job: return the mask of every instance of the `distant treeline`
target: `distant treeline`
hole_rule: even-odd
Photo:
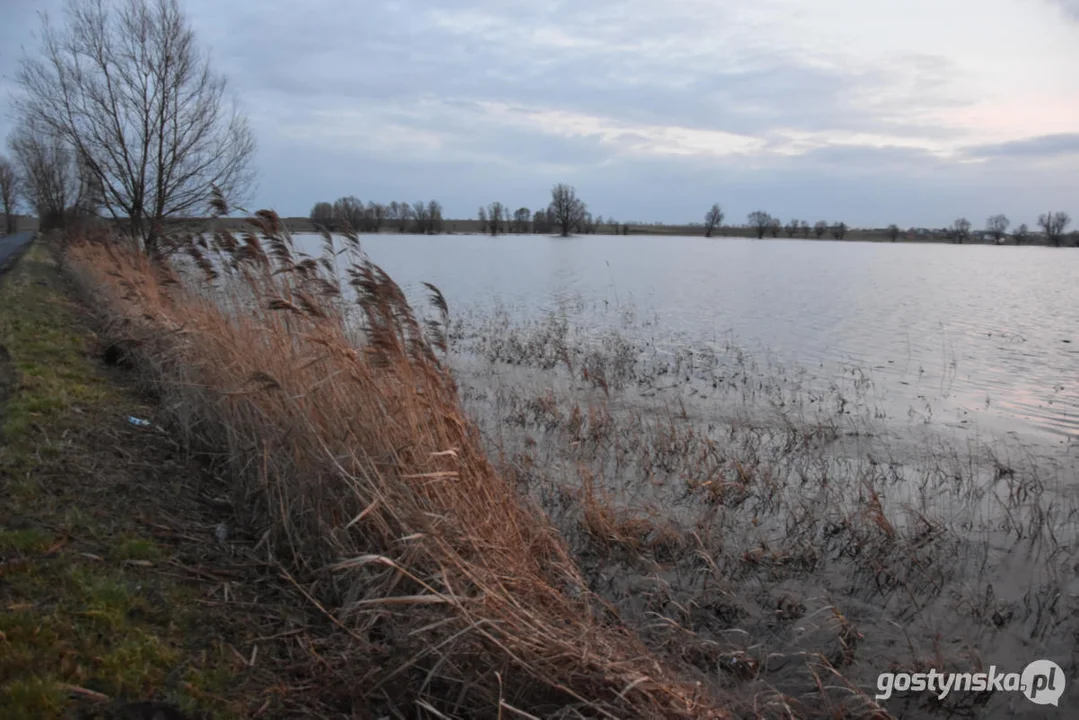
[[[497,201],[478,209],[476,225],[469,229],[494,235],[509,233],[549,233],[558,232],[564,236],[574,233],[593,234],[599,232],[628,233],[628,226],[619,224],[614,218],[593,217],[586,204],[577,197],[575,188],[560,183],[551,189],[551,201],[545,208],[534,211],[527,207],[521,207],[515,210]],[[354,196],[345,196],[332,203],[321,201],[314,204],[309,217],[315,228],[338,232],[380,232],[387,227],[399,233],[435,234],[446,232],[446,222],[443,217],[441,204],[435,200],[414,202],[364,203]]]
[[[1066,212],[1051,212],[1038,216],[1036,232],[1023,223],[1010,232],[1011,222],[1003,213],[987,218],[984,230],[975,230],[969,219],[959,218],[946,228],[901,228],[895,224],[875,229],[852,229],[843,221],[818,220],[812,224],[805,220],[793,218],[785,222],[762,210],[749,213],[745,225],[723,225],[724,212],[717,202],[705,214],[703,223],[689,223],[682,225],[617,221],[614,217],[592,214],[570,185],[560,184],[551,189],[551,200],[547,206],[533,211],[528,207],[512,208],[498,201],[480,207],[474,219],[446,220],[440,203],[435,200],[414,202],[364,203],[354,196],[343,197],[333,202],[317,202],[308,217],[314,229],[334,231],[377,232],[388,230],[400,233],[434,234],[446,232],[477,232],[495,235],[510,233],[568,234],[652,234],[656,235],[695,234],[730,236],[808,238],[844,240],[848,238],[862,240],[950,242],[959,244],[975,242],[1064,245],[1069,238],[1072,245],[1079,245],[1078,233],[1065,234],[1071,219]]]

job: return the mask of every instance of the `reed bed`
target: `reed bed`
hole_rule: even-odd
[[[364,706],[401,717],[722,717],[750,712],[705,685],[682,678],[674,665],[661,661],[586,582],[565,543],[540,510],[489,462],[475,427],[462,411],[455,383],[441,358],[447,306],[435,287],[429,288],[438,320],[422,324],[393,280],[362,254],[355,235],[341,240],[327,235],[322,258],[304,257],[274,212],[261,211],[241,234],[223,230],[170,237],[153,261],[107,237],[73,238],[65,253],[65,267],[98,319],[103,336],[117,347],[160,401],[162,423],[189,448],[228,469],[234,507],[258,541],[256,548],[333,628],[337,642],[311,662],[328,669],[339,711],[359,713]]]

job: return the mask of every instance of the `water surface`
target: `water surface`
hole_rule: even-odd
[[[870,372],[893,417],[932,407],[935,422],[976,431],[1005,432],[1064,445],[1079,436],[1079,251],[1033,247],[679,237],[420,236],[387,234],[360,238],[365,251],[416,299],[422,298],[420,281],[434,282],[444,293],[454,314],[500,306],[526,318],[571,309],[575,322],[611,328],[661,346],[735,341],[824,376],[851,365]],[[301,236],[300,244],[315,254],[318,239]]]

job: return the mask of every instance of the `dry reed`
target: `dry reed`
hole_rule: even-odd
[[[316,260],[296,252],[287,231],[273,212],[261,211],[239,237],[228,230],[169,238],[156,262],[113,242],[71,242],[65,265],[109,340],[123,348],[160,401],[165,424],[191,448],[224,457],[233,479],[233,503],[269,558],[335,626],[341,639],[336,652],[316,659],[352,682],[335,690],[348,708],[366,703],[396,712],[437,717],[721,717],[731,708],[663,665],[589,590],[563,542],[540,511],[517,492],[486,458],[474,427],[460,409],[455,384],[436,356],[445,343],[447,306],[435,287],[428,288],[442,320],[421,324],[393,280],[361,253],[357,239],[325,236],[325,254]],[[355,325],[347,296],[356,297],[363,321]]]

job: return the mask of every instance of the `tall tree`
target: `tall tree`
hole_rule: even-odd
[[[845,222],[839,221],[841,222],[834,223],[831,228],[831,233],[836,240],[842,240],[846,235],[848,228]]]
[[[316,227],[334,230],[334,206],[330,203],[325,201],[321,201],[315,203],[310,213],[309,218]]]
[[[408,202],[399,202],[397,205],[397,213],[394,219],[398,232],[403,234],[408,230],[410,222],[413,216],[412,208]]]
[[[487,211],[485,207],[480,207],[478,211],[478,220],[480,227],[480,232],[484,234],[488,231],[489,221],[487,215]]]
[[[766,212],[760,210],[749,213],[748,218],[749,225],[756,230],[758,239],[763,238],[766,232],[771,229],[773,218]]]
[[[488,206],[487,213],[488,225],[491,235],[497,235],[503,232],[506,218],[506,208],[501,202],[495,201]]]
[[[532,214],[529,208],[525,207],[521,207],[516,210],[514,214],[514,230],[518,233],[527,233],[529,229],[529,224],[532,217]]]
[[[585,203],[578,198],[574,187],[561,183],[552,187],[549,209],[554,218],[554,223],[559,229],[562,236],[567,237],[574,229],[580,225],[587,210]]]
[[[379,233],[387,217],[387,207],[381,203],[369,202],[365,210],[365,217],[367,229],[371,232]]]
[[[420,234],[427,234],[430,229],[430,221],[427,202],[422,201],[417,201],[412,206],[413,232]]]
[[[800,227],[803,234],[804,238],[808,239],[810,234],[811,228],[810,224],[806,221],[802,220],[800,224]]]
[[[1038,225],[1043,229],[1050,244],[1059,247],[1062,242],[1065,230],[1070,222],[1070,216],[1064,212],[1052,212],[1039,216]]]
[[[890,238],[891,242],[896,242],[900,233],[900,229],[897,225],[893,223],[888,226],[886,230],[886,235]]]
[[[1016,245],[1023,245],[1029,237],[1029,228],[1024,222],[1016,228],[1013,234]]]
[[[721,224],[724,218],[724,214],[719,204],[715,202],[710,209],[706,212],[705,219],[705,237],[711,237],[713,233]]]
[[[344,196],[335,201],[333,205],[333,224],[336,230],[359,232],[363,229],[365,209],[363,203],[354,196]]]
[[[995,244],[1000,244],[1004,237],[1010,224],[1010,220],[1003,214],[997,214],[987,218],[986,228],[988,233],[994,238]]]
[[[814,224],[813,229],[815,235],[818,240],[822,238],[824,234],[828,233],[829,226],[827,222],[822,220],[819,220]]]
[[[963,244],[969,238],[972,225],[966,218],[957,218],[948,229],[948,234],[954,243]]]
[[[23,118],[9,139],[9,145],[16,163],[25,195],[39,218],[39,227],[44,230],[61,227],[70,209],[78,205],[80,191],[87,183],[80,183],[78,164],[71,148],[47,129],[36,125],[29,119]]]
[[[546,212],[543,210],[536,210],[532,218],[533,228],[533,233],[542,234],[550,232],[550,228],[547,223],[546,218]]]
[[[594,233],[595,227],[595,223],[592,214],[586,210],[580,218],[579,222],[576,227],[576,231],[585,234],[590,234]]]
[[[175,0],[66,0],[66,26],[56,29],[45,15],[43,19],[41,57],[25,57],[16,78],[21,90],[14,103],[20,115],[44,126],[83,160],[101,188],[103,205],[112,216],[126,220],[134,234],[151,250],[165,220],[203,212],[215,186],[231,203],[242,199],[252,183],[255,140],[244,113],[227,98],[225,79],[211,70],[208,55],[196,45],[194,31]]]
[[[435,200],[428,201],[427,210],[428,232],[433,233],[442,233],[444,230],[444,223],[442,207],[439,202]]]
[[[16,229],[15,214],[19,193],[18,176],[14,165],[7,157],[0,155],[0,204],[2,202],[5,219],[5,232],[14,233]]]
[[[772,218],[768,228],[771,235],[774,238],[778,237],[778,235],[782,227],[781,221],[777,216],[776,218]]]

